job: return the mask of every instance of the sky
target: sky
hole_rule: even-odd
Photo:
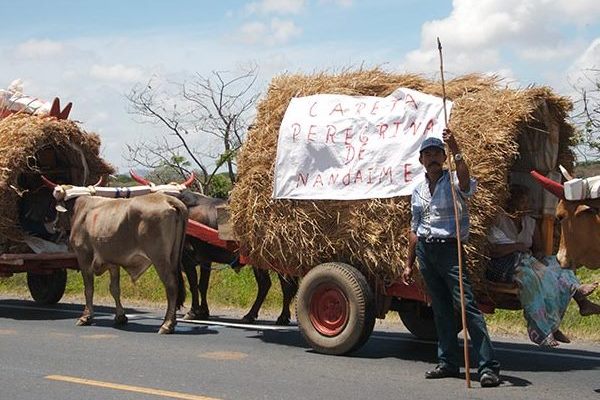
[[[258,68],[257,89],[263,93],[272,77],[284,73],[307,73],[376,66],[395,73],[420,73],[432,78],[440,77],[436,36],[443,42],[446,79],[472,72],[498,74],[516,86],[547,85],[559,93],[576,99],[574,85],[586,85],[585,72],[600,67],[600,0],[397,0],[363,1],[359,0],[153,1],[129,0],[80,1],[0,0],[2,15],[0,42],[0,88],[6,88],[15,78],[23,79],[25,94],[49,100],[57,96],[64,102],[74,102],[71,118],[80,122],[85,130],[98,133],[102,140],[102,156],[123,172],[132,165],[125,159],[127,145],[166,134],[159,127],[141,123],[128,112],[127,96],[135,86],[155,79],[182,82],[197,74],[207,76],[213,71],[238,71],[245,65],[255,64]]]

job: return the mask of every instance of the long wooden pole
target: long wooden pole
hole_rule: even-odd
[[[470,379],[470,368],[469,349],[468,345],[469,341],[466,317],[463,278],[462,247],[460,231],[460,222],[452,169],[451,157],[447,157],[447,162],[449,170],[451,190],[454,211],[457,246],[459,269],[459,283],[461,306],[461,317],[463,329],[464,353],[465,373],[467,388],[471,388]],[[446,129],[448,126],[448,120],[446,108],[446,97],[443,62],[442,47],[439,37],[437,38],[440,63],[440,68],[442,87],[443,109]],[[449,147],[446,154],[450,155]]]

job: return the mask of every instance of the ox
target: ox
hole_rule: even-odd
[[[128,321],[120,301],[119,266],[123,266],[134,281],[152,264],[166,289],[167,309],[164,320],[159,330],[160,334],[173,333],[176,323],[176,309],[184,303],[185,291],[181,274],[181,259],[188,212],[186,206],[179,200],[172,196],[161,193],[154,193],[129,199],[118,199],[90,196],[80,196],[68,200],[64,199],[65,187],[56,184],[42,177],[46,185],[53,188],[53,194],[57,201],[57,209],[61,215],[58,221],[59,229],[70,230],[69,242],[72,249],[76,255],[83,278],[86,303],[83,313],[77,322],[78,326],[91,324],[94,314],[93,306],[94,274],[100,275],[107,270],[110,272],[110,291],[115,301],[116,309],[115,324],[122,324]]]
[[[184,318],[188,320],[201,319],[208,319],[210,314],[207,299],[207,295],[211,271],[211,266],[213,262],[228,264],[235,268],[242,267],[239,263],[239,255],[222,248],[217,247],[191,236],[187,235],[185,241],[182,261],[184,271],[189,283],[192,300],[192,306]],[[213,228],[217,230],[217,207],[227,204],[227,200],[209,197],[189,190],[182,193],[180,199],[188,206],[190,219]],[[241,319],[245,322],[252,323],[258,318],[258,314],[271,286],[271,280],[268,270],[253,267],[253,271],[258,287],[257,296],[249,312]],[[289,325],[291,316],[290,304],[298,289],[298,283],[296,278],[288,277],[278,274],[283,296],[282,310],[276,322],[277,325]],[[141,184],[147,185],[152,183],[130,171],[132,178]],[[196,266],[200,266],[200,277],[196,271]]]
[[[590,269],[600,269],[600,199],[566,200],[563,185],[547,178],[535,171],[531,171],[532,176],[548,190],[560,198],[556,212],[556,216],[560,222],[561,230],[560,246],[557,254],[557,258],[562,267],[575,269],[581,266],[585,266]]]

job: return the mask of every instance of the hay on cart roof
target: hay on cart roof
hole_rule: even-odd
[[[294,97],[326,93],[354,95],[387,96],[399,87],[406,87],[442,97],[441,83],[411,74],[394,74],[374,69],[344,72],[337,74],[285,75],[274,78],[266,95],[259,105],[257,117],[238,156],[238,181],[232,193],[231,208],[234,232],[257,266],[295,275],[302,275],[318,264],[330,261],[342,261],[354,265],[369,277],[386,282],[397,278],[405,263],[410,219],[410,197],[348,201],[320,201],[276,200],[272,198],[278,131],[289,101]],[[539,139],[551,139],[544,142],[556,145],[556,156],[546,164],[562,164],[571,169],[573,157],[568,145],[574,129],[565,119],[572,105],[568,99],[555,94],[546,86],[514,89],[503,86],[498,78],[480,75],[466,75],[446,82],[446,95],[454,104],[449,124],[471,169],[471,174],[478,179],[478,191],[470,202],[471,232],[468,246],[468,266],[477,282],[486,261],[487,231],[506,199],[511,169],[526,171],[531,167],[531,157],[524,153],[535,150]]]
[[[2,205],[0,209],[0,241],[4,246],[3,252],[9,250],[6,246],[21,242],[23,232],[19,220],[19,210],[25,198],[31,200],[33,195],[45,191],[39,174],[43,174],[60,183],[87,184],[94,183],[99,177],[114,172],[113,167],[102,159],[99,154],[101,141],[98,135],[83,131],[77,123],[69,120],[61,120],[51,117],[34,116],[20,112],[0,120],[0,201]],[[42,213],[44,210],[28,210],[32,212]],[[36,200],[45,196],[36,196]]]

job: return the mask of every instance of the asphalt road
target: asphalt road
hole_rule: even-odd
[[[244,329],[203,324],[178,323],[176,334],[161,336],[156,333],[162,320],[162,310],[128,309],[129,324],[122,328],[115,328],[112,323],[112,307],[98,307],[95,326],[77,327],[73,323],[83,307],[78,304],[63,304],[42,308],[29,301],[0,299],[0,399],[20,400],[111,399],[291,399],[463,399],[600,399],[600,344],[570,344],[556,350],[542,350],[522,340],[505,338],[494,342],[502,367],[503,384],[497,388],[480,389],[475,369],[472,369],[472,388],[467,390],[464,379],[424,380],[423,373],[435,364],[435,343],[415,339],[400,326],[378,324],[372,337],[362,349],[350,356],[338,357],[317,354],[306,346],[296,327],[280,330]]]

